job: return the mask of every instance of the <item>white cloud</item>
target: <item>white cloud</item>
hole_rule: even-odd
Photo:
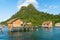
[[[48,9],[56,9],[60,7],[56,5],[54,5],[56,6],[52,5],[48,7],[50,8]]]
[[[29,4],[33,4],[35,6],[39,5],[37,4],[39,3],[35,0],[18,0],[18,5],[17,6],[19,10],[22,6],[28,6]]]
[[[58,9],[60,6],[58,5],[44,5],[45,8],[52,10]]]
[[[54,13],[54,14],[58,14],[59,12],[57,10],[60,8],[60,6],[59,5],[44,5],[44,8],[41,8],[40,11],[46,12],[52,14]],[[57,12],[56,12],[57,11]]]

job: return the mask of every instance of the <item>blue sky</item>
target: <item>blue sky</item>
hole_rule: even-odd
[[[31,3],[32,4],[36,7],[37,10],[50,13],[51,14],[59,14],[60,12],[60,0],[0,0],[0,22],[3,21],[7,20],[8,19],[14,14],[23,6],[27,6]]]

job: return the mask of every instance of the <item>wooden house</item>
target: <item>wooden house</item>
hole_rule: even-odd
[[[56,23],[55,26],[60,27],[60,23]]]
[[[23,21],[20,19],[13,19],[7,22],[8,24],[8,29],[11,30],[14,28],[17,28],[22,26],[23,25]]]
[[[42,23],[42,27],[48,28],[52,27],[52,21],[46,21]]]

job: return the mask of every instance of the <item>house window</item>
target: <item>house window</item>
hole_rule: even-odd
[[[23,26],[23,24],[20,25]]]

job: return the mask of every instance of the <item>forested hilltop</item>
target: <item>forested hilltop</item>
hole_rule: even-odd
[[[36,9],[32,4],[28,5],[26,8],[25,6],[21,7],[21,8],[18,12],[13,15],[12,16],[12,17],[3,22],[0,23],[3,24],[7,25],[7,22],[12,19],[16,19],[15,18],[19,19],[19,18],[27,22],[32,22],[32,23],[35,27],[37,25],[38,26],[42,24],[42,22],[47,21],[52,21],[53,23],[53,25],[58,22],[60,22],[60,15],[55,15],[47,13],[42,12],[37,10]]]

